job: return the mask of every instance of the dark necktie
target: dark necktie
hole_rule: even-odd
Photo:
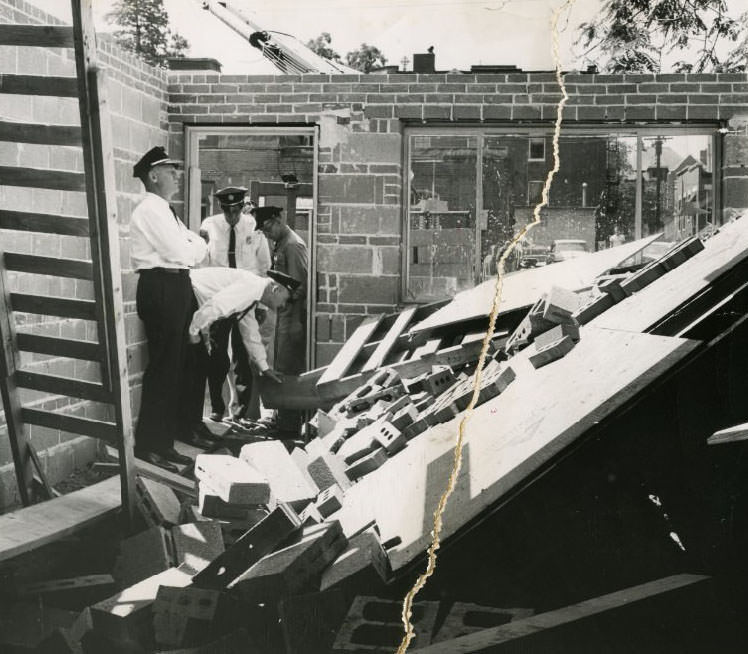
[[[236,240],[235,227],[231,225],[230,232],[228,250],[228,264],[230,268],[236,268],[236,258],[235,254]]]
[[[180,221],[180,220],[173,206],[171,205],[169,205],[169,209],[170,209],[174,217],[178,224]]]

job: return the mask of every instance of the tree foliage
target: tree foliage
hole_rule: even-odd
[[[748,13],[736,19],[729,15],[726,0],[607,0],[596,18],[579,26],[580,35],[578,40],[586,49],[585,56],[590,62],[596,54],[605,59],[604,69],[610,72],[660,72],[664,56],[677,56],[673,69],[677,72],[733,72],[746,70]]]
[[[183,56],[189,45],[186,39],[169,28],[169,19],[162,0],[117,0],[113,9],[105,18],[119,27],[113,34],[121,47],[137,54],[148,63],[155,66],[166,66],[167,58]]]
[[[310,40],[306,43],[307,47],[320,56],[328,60],[337,62],[341,62],[341,57],[330,45],[332,40],[331,35],[327,32],[322,32],[316,39]]]
[[[345,57],[344,63],[349,66],[364,73],[369,73],[372,69],[386,65],[387,60],[382,52],[375,46],[362,43],[359,48],[347,53]],[[331,47],[332,37],[328,32],[323,32],[317,38],[307,41],[306,46],[320,56],[331,61],[338,62],[343,62],[342,57]]]

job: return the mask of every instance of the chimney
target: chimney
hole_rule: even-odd
[[[413,72],[418,73],[435,73],[435,55],[433,51],[433,47],[430,47],[428,53],[416,54],[413,55]]]

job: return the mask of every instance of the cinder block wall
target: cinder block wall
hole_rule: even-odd
[[[137,416],[140,383],[145,362],[144,332],[135,311],[135,275],[131,270],[129,255],[129,216],[141,193],[140,182],[132,178],[132,164],[149,146],[167,143],[166,72],[151,67],[123,51],[105,37],[99,40],[99,62],[107,70],[107,89],[111,113],[115,154],[117,197],[131,392]],[[53,483],[92,459],[95,453],[96,441],[41,427],[29,426],[31,438]],[[0,95],[0,116],[6,121],[79,125],[78,99]],[[0,73],[18,74],[76,76],[72,50],[0,46]],[[85,194],[80,193],[35,190],[4,186],[0,179],[0,204],[7,209],[87,217]],[[0,147],[0,165],[25,166],[73,171],[83,171],[81,148],[43,146],[1,142]],[[90,257],[88,239],[0,230],[0,250],[83,259]],[[83,299],[91,299],[93,290],[90,282],[27,274],[9,274],[10,287],[14,290]],[[46,335],[82,339],[96,339],[95,324],[86,321],[17,314],[18,329]],[[21,361],[24,368],[94,381],[100,378],[99,364],[37,355],[27,357]],[[0,510],[17,502],[17,493],[4,416],[0,417]],[[0,0],[0,23],[61,23],[22,0]],[[24,393],[24,400],[49,409],[65,407],[65,411],[94,418],[103,418],[106,407],[92,402],[72,402],[40,393]]]
[[[562,95],[553,73],[465,74],[319,75],[239,76],[235,75],[171,73],[169,79],[170,148],[183,156],[185,124],[234,125],[320,125],[317,222],[317,365],[326,364],[367,313],[392,310],[400,303],[401,253],[405,215],[402,197],[404,154],[402,133],[405,125],[508,126],[521,124],[552,125]],[[604,75],[566,74],[565,85],[570,98],[564,112],[564,125],[627,124],[727,124],[729,120],[748,113],[748,74],[668,74]],[[723,179],[723,205],[727,216],[748,206],[748,139],[744,131],[724,134]]]

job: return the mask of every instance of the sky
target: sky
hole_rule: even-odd
[[[472,64],[513,64],[525,70],[550,70],[554,68],[551,50],[551,17],[554,8],[563,4],[563,0],[271,0],[228,0],[264,29],[290,33],[304,43],[325,31],[332,35],[332,47],[342,55],[364,43],[376,45],[385,55],[389,64],[399,64],[405,56],[412,63],[412,54],[425,52],[430,45],[435,47],[437,70],[469,70]],[[275,73],[275,69],[260,53],[211,14],[202,9],[200,0],[164,0],[172,28],[184,36],[192,44],[188,56],[214,58],[220,61],[225,73]],[[572,52],[578,24],[592,17],[602,5],[602,0],[575,0],[560,22],[560,40],[563,69],[570,70],[579,67]],[[106,31],[113,29],[104,19],[112,7],[115,0],[93,0],[97,30]],[[68,3],[61,0],[30,0],[37,6],[64,19]]]

